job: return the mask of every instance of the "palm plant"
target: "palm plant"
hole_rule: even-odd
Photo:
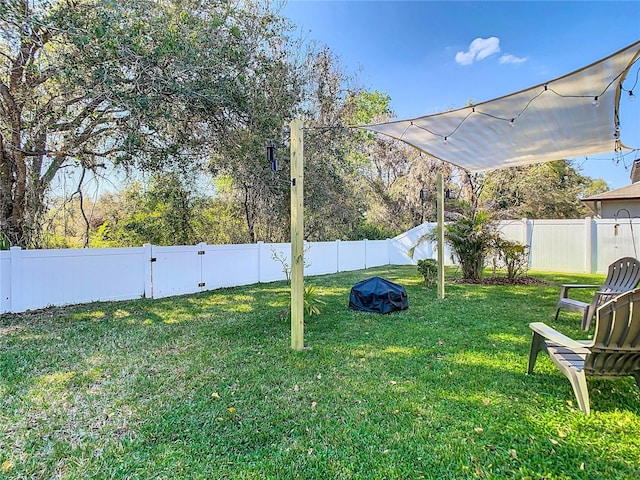
[[[460,200],[452,202],[452,209],[446,212],[448,220],[445,226],[445,242],[451,249],[462,270],[463,280],[480,280],[483,276],[486,258],[491,252],[497,241],[500,237],[497,226],[497,221],[490,210],[482,209],[467,201]],[[435,241],[438,236],[438,230],[435,229],[419,238],[417,244],[408,252],[412,257],[416,247],[424,241]]]
[[[456,210],[448,212],[450,219],[445,226],[445,242],[450,246],[460,265],[464,279],[477,280],[481,279],[484,271],[485,261],[498,237],[497,223],[490,211],[478,208],[468,202],[458,201],[456,205]]]

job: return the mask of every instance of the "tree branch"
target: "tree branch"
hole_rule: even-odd
[[[50,129],[51,132],[57,132],[68,131],[81,125],[81,123],[93,113],[94,113],[101,103],[105,101],[105,99],[98,96],[92,100],[89,104],[85,105],[83,109],[73,120],[55,125],[52,125]]]

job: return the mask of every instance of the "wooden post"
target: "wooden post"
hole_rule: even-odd
[[[303,215],[303,136],[302,120],[295,119],[290,123],[291,139],[291,349],[299,351],[304,350],[304,280]]]
[[[445,299],[445,292],[444,283],[445,279],[444,270],[444,182],[442,173],[437,173],[437,217],[438,239],[437,245],[438,267],[438,299]]]

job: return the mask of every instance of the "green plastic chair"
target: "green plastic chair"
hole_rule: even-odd
[[[547,352],[552,360],[560,370],[570,381],[580,409],[586,414],[590,414],[590,404],[586,380],[586,376],[595,376],[609,378],[613,377],[632,376],[640,389],[640,289],[636,289],[618,296],[599,307],[596,313],[596,325],[593,341],[575,341],[541,322],[531,323],[530,327],[533,331],[528,367],[528,374],[532,374],[538,353],[543,350]]]

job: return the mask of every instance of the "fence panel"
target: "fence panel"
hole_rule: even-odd
[[[531,260],[530,267],[535,270],[565,272],[584,272],[589,271],[584,261],[587,257],[586,246],[586,229],[584,220],[532,220],[530,228],[530,256]]]
[[[338,248],[338,267],[339,271],[352,271],[366,268],[366,258],[364,244],[362,241],[340,241]]]
[[[288,243],[272,243],[268,244],[261,244],[260,267],[260,282],[269,282],[287,279],[284,271],[285,267],[284,263],[290,273],[291,263],[291,245]],[[273,259],[276,254],[281,260]]]
[[[432,231],[438,225],[434,223],[424,223],[412,229],[397,236],[390,240],[392,246],[390,254],[390,264],[405,265],[416,264],[418,259],[437,258],[437,249],[432,241],[426,241],[423,237]],[[414,251],[413,256],[408,253],[412,250]]]
[[[246,245],[228,245],[206,246],[205,255],[201,256],[202,264],[202,275],[203,289],[210,290],[218,288],[246,285],[260,282],[260,244],[248,244]]]
[[[388,265],[390,262],[390,255],[389,251],[391,247],[390,240],[365,240],[366,250],[366,268],[370,268],[378,266]]]
[[[195,246],[172,246],[168,247],[152,246],[152,291],[153,298],[162,298],[170,296],[193,293],[203,290],[202,281],[202,256],[197,252],[204,251],[204,245]]]
[[[259,243],[250,245],[182,246],[75,250],[22,250],[16,247],[0,253],[0,313],[103,300],[122,300],[146,296],[158,298],[225,287],[284,280],[283,262],[290,268],[290,243],[267,244]],[[637,246],[640,240],[640,223],[631,219],[582,219],[578,220],[517,220],[502,222],[500,228],[505,238],[530,245],[530,268],[544,271],[605,273],[610,263],[623,256],[637,256]],[[420,238],[434,228],[435,224],[426,223],[387,241],[354,241],[312,242],[305,245],[306,268],[304,273],[308,276],[363,269],[388,264],[402,265],[415,263],[419,258],[436,258],[434,243],[425,241],[419,243]],[[450,248],[445,248],[445,263],[451,264]],[[408,251],[416,246],[414,258],[409,258]],[[272,257],[274,252],[281,257],[282,262]]]
[[[609,265],[619,258],[627,256],[638,258],[638,248],[640,241],[640,224],[636,221],[625,219],[600,219],[596,221],[597,227],[595,238],[595,246],[597,253],[597,269],[598,273],[606,274]]]
[[[11,311],[16,312],[47,307],[53,305],[65,305],[98,301],[122,300],[142,297],[144,293],[144,277],[143,248],[118,248],[94,250],[22,250],[14,247],[11,251]]]
[[[305,275],[322,275],[338,272],[338,246],[340,242],[332,241],[334,242],[317,242],[305,243]]]
[[[511,220],[499,222],[499,230],[502,236],[507,240],[519,243],[525,245],[528,243],[527,234],[527,228],[528,222],[525,218],[524,220]]]

